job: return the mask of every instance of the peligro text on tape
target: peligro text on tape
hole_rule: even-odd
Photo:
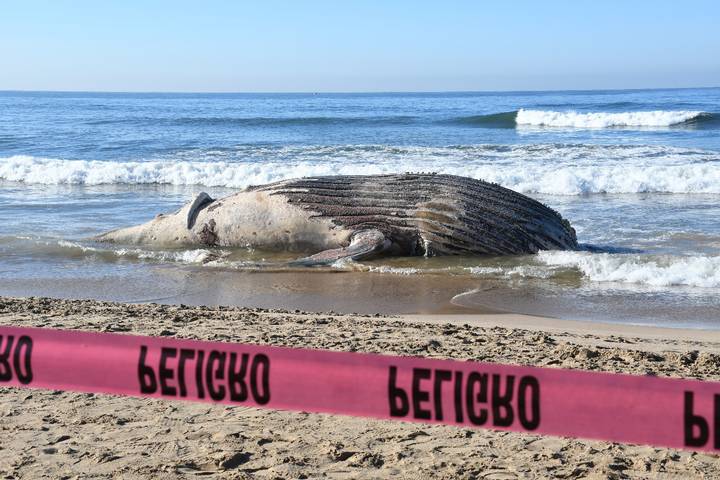
[[[138,366],[138,377],[141,394],[154,394],[159,391],[164,397],[188,398],[188,383],[194,382],[195,389],[198,399],[205,399],[206,395],[214,401],[246,402],[250,396],[258,406],[267,404],[270,399],[270,358],[262,353],[254,354],[233,352],[229,353],[213,349],[207,352],[202,349],[162,347],[160,351],[159,364],[155,367],[147,363],[148,346],[141,345]],[[194,364],[193,370],[186,368],[189,362]]]
[[[547,368],[395,356],[136,336],[132,335],[4,326],[0,327],[0,385],[41,388],[259,406],[269,408],[341,414],[463,426],[482,426],[502,430],[580,437],[720,452],[720,383]]]
[[[397,383],[397,367],[390,365],[388,375],[388,388],[389,416],[403,418],[410,416],[418,420],[434,420],[440,422],[445,421],[443,398],[444,383],[449,383],[453,393],[453,403],[449,408],[453,412],[455,424],[464,424],[466,415],[469,423],[480,426],[488,424],[497,427],[511,427],[517,419],[522,427],[528,431],[536,430],[540,423],[540,386],[536,377],[529,375],[522,376],[518,380],[515,375],[488,374],[475,371],[469,373],[463,382],[464,372],[444,369],[413,368],[411,387],[401,388]],[[423,382],[431,384],[426,390],[423,386]],[[513,394],[517,383],[517,395]],[[485,409],[480,405],[489,405]],[[431,403],[426,407],[422,406]]]

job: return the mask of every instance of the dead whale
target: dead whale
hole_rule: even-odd
[[[578,248],[574,229],[559,213],[531,198],[495,184],[467,177],[439,174],[408,174],[392,175],[334,176],[293,179],[252,187],[215,201],[205,193],[201,193],[175,213],[161,214],[145,224],[110,231],[94,238],[99,241],[129,244],[246,247],[309,253],[299,262],[311,265],[331,263],[344,257],[358,260],[380,255],[408,256],[465,255],[511,255],[536,253],[540,250],[572,250]]]

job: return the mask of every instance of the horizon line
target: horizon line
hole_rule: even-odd
[[[481,93],[485,94],[532,93],[575,92],[614,92],[660,90],[692,90],[715,89],[720,88],[720,84],[716,86],[686,87],[659,87],[637,88],[602,88],[580,89],[546,89],[534,90],[530,89],[510,90],[372,90],[350,91],[337,90],[278,91],[195,91],[170,90],[168,91],[156,90],[55,90],[43,89],[39,90],[27,89],[0,89],[0,93],[55,93],[120,94],[166,94],[189,95],[199,94],[208,95],[241,95],[245,94],[250,95],[254,94],[263,95],[290,95],[363,94],[454,94]]]

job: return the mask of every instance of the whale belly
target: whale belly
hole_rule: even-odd
[[[271,195],[265,192],[241,192],[212,203],[199,213],[193,229],[194,233],[204,244],[232,247],[250,247],[271,250],[300,251],[308,251],[337,248],[348,244],[351,231],[337,225],[327,218],[315,218],[312,212],[295,206],[282,195]]]

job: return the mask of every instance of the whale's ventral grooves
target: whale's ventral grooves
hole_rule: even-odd
[[[439,255],[512,254],[535,253],[540,250],[553,249],[577,249],[575,230],[555,211],[535,200],[495,184],[460,176],[433,174],[399,174],[391,175],[315,177],[282,181],[248,189],[284,196],[287,202],[312,213],[312,217],[326,217],[338,225],[353,231],[378,230],[393,242],[393,249],[406,255]]]

